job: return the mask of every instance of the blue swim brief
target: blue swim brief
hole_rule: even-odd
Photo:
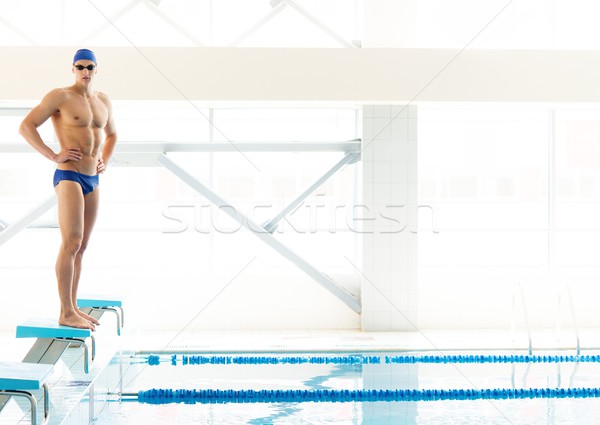
[[[88,175],[73,171],[56,169],[54,176],[54,186],[56,187],[60,181],[65,180],[73,181],[80,184],[84,195],[86,195],[94,190],[99,183],[99,175]]]

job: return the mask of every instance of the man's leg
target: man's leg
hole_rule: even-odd
[[[61,308],[58,324],[80,328],[94,329],[93,324],[78,315],[72,301],[72,289],[75,266],[75,257],[81,246],[84,232],[84,199],[80,184],[71,181],[63,180],[55,188],[58,200],[58,221],[62,240],[56,264],[56,271]]]
[[[95,190],[84,196],[84,211],[83,234],[81,245],[75,257],[74,268],[74,272],[71,295],[72,302],[78,314],[82,317],[99,326],[99,321],[96,319],[80,311],[76,304],[78,287],[82,269],[82,263],[83,255],[88,245],[92,231],[96,221],[99,204],[99,189],[97,186]]]

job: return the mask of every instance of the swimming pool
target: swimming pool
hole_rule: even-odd
[[[95,424],[261,424],[470,424],[595,424],[600,416],[600,407],[597,398],[600,392],[600,356],[590,353],[580,357],[567,353],[543,353],[529,357],[521,353],[453,353],[443,356],[426,353],[389,353],[294,353],[226,354],[162,353],[158,356],[135,354],[124,355],[123,401],[114,396],[105,406]],[[197,390],[198,398],[179,403],[163,395],[152,400],[150,389]],[[314,396],[321,397],[330,393],[337,397],[350,394],[376,394],[370,401],[315,401]],[[377,401],[394,392],[416,396],[412,401]],[[461,395],[462,399],[443,400],[443,394]],[[287,396],[275,402],[268,398],[277,394]],[[509,394],[522,394],[527,398],[513,399]],[[499,388],[510,393],[493,392]],[[208,399],[216,394],[222,398]],[[550,389],[563,393],[549,393]]]

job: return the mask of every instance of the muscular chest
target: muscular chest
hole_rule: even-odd
[[[108,118],[108,111],[105,105],[99,100],[95,98],[89,98],[87,99],[76,99],[63,106],[60,111],[61,119],[68,124],[75,126],[82,126],[98,128],[105,128]]]

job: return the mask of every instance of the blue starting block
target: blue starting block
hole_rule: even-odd
[[[11,397],[22,397],[29,400],[31,408],[31,424],[37,425],[37,402],[31,391],[43,389],[44,407],[44,418],[42,425],[47,424],[49,419],[49,391],[46,380],[52,372],[54,366],[46,364],[35,364],[11,362],[0,362],[0,411]]]
[[[59,325],[55,319],[31,319],[18,325],[16,331],[16,338],[38,338],[25,357],[23,363],[55,364],[64,352],[69,346],[84,347],[84,369],[85,373],[89,373],[89,351],[85,339],[90,337],[92,349],[91,362],[95,357],[95,340],[91,330],[87,329],[82,329]]]
[[[30,391],[43,389],[44,407],[44,420],[41,425],[47,424],[49,419],[49,391],[45,380],[50,374],[53,368],[68,347],[84,348],[84,372],[89,374],[89,364],[95,360],[96,346],[95,338],[91,330],[59,325],[57,319],[34,318],[18,324],[16,331],[16,338],[36,338],[35,342],[21,363],[12,363],[0,362],[0,412],[12,397],[22,397],[30,400],[32,424],[37,425],[37,401]],[[113,297],[99,296],[85,296],[77,300],[78,307],[87,314],[98,319],[107,311],[115,312],[117,319],[117,334],[121,334],[121,328],[124,324],[124,315],[121,301]],[[90,351],[86,343],[88,337],[91,341],[91,360]]]
[[[83,295],[77,298],[77,306],[85,313],[99,320],[103,313],[109,311],[115,313],[117,317],[117,333],[120,337],[122,327],[124,326],[124,311],[122,305],[122,301],[113,297],[101,295]]]

